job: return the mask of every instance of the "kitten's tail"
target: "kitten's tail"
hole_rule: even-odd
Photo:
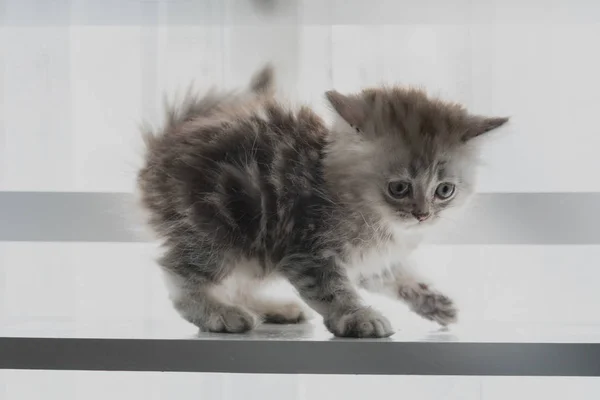
[[[217,112],[225,107],[231,107],[237,104],[243,104],[250,100],[247,96],[248,92],[254,97],[257,96],[264,98],[273,97],[275,93],[275,87],[274,68],[269,62],[253,75],[251,79],[246,93],[224,92],[220,92],[214,89],[201,96],[190,87],[187,92],[180,101],[170,102],[165,97],[164,104],[166,112],[166,116],[164,125],[161,131],[166,134],[182,123],[197,117],[208,117]],[[157,133],[148,124],[141,126],[142,136],[147,148],[151,148],[156,141],[157,137]]]
[[[272,64],[268,63],[253,75],[250,82],[249,89],[253,92],[257,94],[266,95],[270,96],[274,95],[275,89],[275,77],[274,68]]]

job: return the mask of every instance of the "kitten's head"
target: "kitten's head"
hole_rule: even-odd
[[[491,118],[469,114],[461,105],[430,98],[421,90],[398,88],[377,88],[346,96],[334,91],[327,92],[326,96],[339,117],[335,123],[326,160],[328,173],[339,189],[342,199],[373,209],[403,226],[426,226],[443,216],[446,210],[462,205],[473,192],[476,163],[476,138],[504,124],[509,118]]]

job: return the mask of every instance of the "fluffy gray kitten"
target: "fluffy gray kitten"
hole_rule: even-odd
[[[348,96],[331,90],[325,94],[338,116],[332,127],[328,127],[309,107],[286,108],[273,97],[273,71],[268,66],[255,75],[248,89],[237,93],[212,92],[200,98],[190,94],[182,104],[168,111],[167,122],[160,132],[148,133],[146,163],[140,172],[138,181],[144,206],[150,213],[150,224],[164,241],[165,253],[159,262],[165,273],[174,306],[184,319],[207,331],[240,333],[251,329],[259,322],[294,323],[304,319],[303,306],[297,303],[279,303],[260,292],[263,283],[280,277],[290,282],[305,303],[322,315],[327,329],[339,337],[386,337],[394,333],[388,319],[362,301],[357,287],[388,294],[407,303],[414,312],[443,326],[456,321],[457,312],[451,300],[415,276],[407,267],[407,255],[417,245],[423,232],[452,208],[460,207],[473,192],[478,136],[505,124],[507,118],[490,118],[469,114],[462,106],[432,98],[419,90],[396,87],[368,89]]]

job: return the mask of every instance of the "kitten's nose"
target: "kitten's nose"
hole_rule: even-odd
[[[431,214],[427,212],[413,212],[412,215],[419,221],[423,221],[429,218]]]

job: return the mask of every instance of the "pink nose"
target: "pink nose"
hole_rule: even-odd
[[[412,212],[413,216],[419,221],[423,221],[429,218],[430,217],[430,213],[416,212]]]

